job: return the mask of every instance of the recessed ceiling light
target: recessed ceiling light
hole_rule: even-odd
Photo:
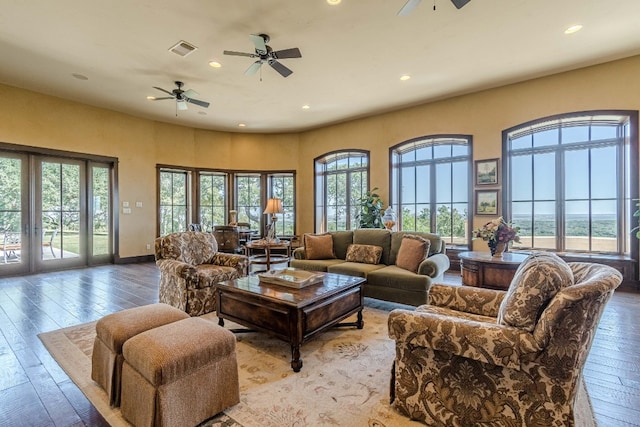
[[[583,26],[579,24],[577,24],[569,27],[563,32],[566,34],[571,34],[575,33],[579,31],[583,28]]]
[[[400,78],[401,81],[405,81],[411,79],[411,76],[409,75],[402,75]]]
[[[154,96],[147,96],[146,99],[149,100],[154,100],[157,98]]]
[[[337,5],[341,3],[341,0],[326,0],[329,5]]]
[[[244,123],[240,123],[239,122],[238,127],[246,127],[246,124]]]
[[[88,80],[88,77],[82,74],[77,73],[73,73],[72,76],[77,79],[80,80]]]
[[[215,60],[213,60],[209,62],[209,65],[213,68],[221,68],[221,63]]]
[[[307,110],[311,108],[309,105],[304,105],[303,104],[302,109]]]

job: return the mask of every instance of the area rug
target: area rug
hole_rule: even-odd
[[[237,333],[237,354],[239,370],[241,402],[201,425],[207,427],[356,426],[383,427],[424,426],[409,420],[394,410],[389,403],[390,370],[394,356],[394,342],[387,336],[387,318],[389,306],[373,303],[379,307],[366,306],[364,312],[365,329],[345,328],[333,328],[302,345],[301,352],[303,366],[300,372],[294,373],[290,366],[291,351],[288,344],[260,333]],[[130,426],[122,417],[119,409],[110,408],[106,394],[90,377],[92,344],[95,334],[95,322],[93,322],[38,335],[54,358],[97,409],[112,426]],[[586,389],[582,386],[579,393],[576,409],[578,415],[577,426],[596,426]],[[218,322],[214,312],[203,317],[210,321]],[[238,327],[230,322],[225,322],[226,327]]]

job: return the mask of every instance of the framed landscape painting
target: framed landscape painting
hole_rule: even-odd
[[[476,177],[476,185],[495,185],[499,184],[499,159],[494,159],[480,160],[475,162]]]
[[[476,202],[475,213],[477,215],[498,215],[499,209],[499,190],[476,190],[476,194],[475,201]]]

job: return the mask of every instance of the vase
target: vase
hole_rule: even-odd
[[[503,254],[506,249],[507,244],[504,242],[499,242],[494,240],[490,240],[489,239],[488,244],[492,257],[497,258],[501,258]]]

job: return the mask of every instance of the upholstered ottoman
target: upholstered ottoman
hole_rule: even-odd
[[[195,426],[227,408],[239,403],[239,390],[238,371],[235,351],[236,341],[234,334],[212,322],[197,317],[193,317],[143,332],[128,340],[123,347],[124,363],[122,373],[121,413],[125,419],[136,426]]]
[[[110,314],[100,319],[96,325],[96,336],[93,348],[91,378],[105,390],[112,406],[120,406],[120,384],[123,359],[122,354],[122,346],[130,338],[140,333],[159,326],[188,318],[188,314],[183,311],[163,303],[158,303],[124,310]]]

